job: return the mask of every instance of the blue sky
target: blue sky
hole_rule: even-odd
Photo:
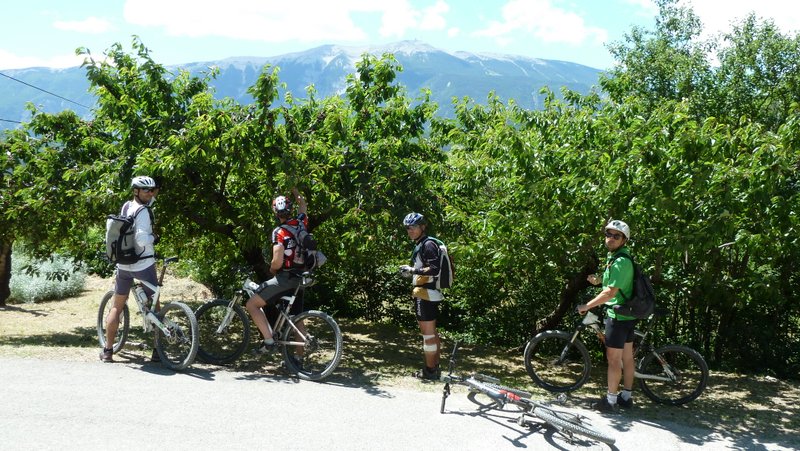
[[[569,61],[603,69],[614,63],[603,44],[618,41],[635,25],[652,29],[657,9],[650,0],[248,0],[28,0],[4,2],[0,21],[0,70],[38,66],[65,67],[81,65],[74,49],[86,46],[97,59],[115,42],[130,50],[131,35],[138,35],[150,50],[155,61],[166,65],[215,60],[236,56],[272,56],[298,51],[325,44],[353,45],[380,44],[410,39],[418,39],[446,51],[495,52]],[[795,33],[800,23],[800,6],[788,0],[689,0],[710,34],[730,28],[730,21],[743,18],[750,10],[765,18],[770,18],[787,33]]]

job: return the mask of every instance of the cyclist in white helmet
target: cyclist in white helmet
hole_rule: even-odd
[[[140,260],[130,264],[117,264],[115,284],[114,305],[109,311],[106,321],[106,343],[113,343],[118,329],[119,316],[127,301],[134,278],[147,281],[153,285],[157,285],[157,278],[154,255],[154,246],[158,241],[158,237],[153,230],[154,215],[150,207],[158,190],[158,186],[154,179],[148,176],[135,176],[131,182],[131,188],[133,192],[133,198],[123,204],[120,215],[125,216],[134,216],[134,235],[135,247]],[[113,362],[113,353],[111,349],[103,348],[100,353],[100,360],[106,362]],[[159,361],[157,352],[153,350],[152,361]],[[144,287],[149,297],[154,293],[149,288]],[[156,305],[156,312],[160,306]]]
[[[408,236],[415,244],[415,249],[412,254],[411,265],[403,265],[399,268],[402,276],[412,278],[413,289],[412,294],[415,304],[416,317],[422,334],[425,366],[412,375],[421,379],[438,380],[440,376],[439,360],[440,356],[440,341],[436,326],[439,310],[439,303],[443,298],[442,293],[436,289],[434,278],[439,274],[440,266],[440,250],[438,245],[432,240],[427,239],[427,221],[421,213],[411,212],[403,220]]]
[[[591,308],[605,304],[607,308],[607,314],[605,328],[605,342],[608,365],[607,374],[607,394],[592,404],[592,408],[605,412],[617,412],[620,407],[629,408],[633,405],[632,392],[635,365],[633,355],[633,346],[636,318],[621,315],[614,310],[612,306],[623,304],[625,298],[631,298],[633,291],[634,267],[626,244],[630,238],[630,228],[625,222],[618,220],[611,220],[604,229],[605,237],[605,245],[608,250],[605,270],[601,279],[595,275],[590,275],[586,278],[592,285],[603,285],[602,291],[588,303],[578,306],[578,312],[584,314]],[[618,393],[621,376],[623,380],[623,390]],[[623,254],[628,258],[619,258]]]

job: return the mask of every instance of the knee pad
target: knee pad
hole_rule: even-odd
[[[423,351],[426,352],[436,352],[438,349],[438,345],[437,343],[431,344],[427,344],[428,339],[429,340],[438,337],[435,335],[422,335],[423,339]]]

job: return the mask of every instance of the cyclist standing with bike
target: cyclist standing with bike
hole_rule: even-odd
[[[158,236],[153,231],[153,214],[150,208],[158,189],[156,182],[150,176],[135,176],[130,183],[133,191],[133,199],[128,201],[122,206],[121,216],[134,216],[134,232],[135,250],[140,257],[135,263],[127,264],[117,264],[113,305],[106,319],[106,343],[113,344],[119,325],[119,319],[121,311],[125,307],[134,278],[146,281],[154,285],[158,284],[154,255],[154,246],[158,241]],[[104,362],[113,362],[113,350],[108,348],[103,348],[100,353],[100,360]],[[158,354],[154,348],[151,361],[159,361]],[[149,298],[153,293],[149,288],[144,287]],[[154,311],[158,311],[157,305]]]
[[[412,266],[403,264],[399,269],[402,276],[412,278],[412,297],[414,298],[416,315],[423,339],[423,346],[425,365],[422,369],[414,373],[414,376],[423,379],[436,380],[440,378],[439,362],[440,358],[440,340],[436,328],[436,322],[438,317],[439,303],[443,298],[442,293],[436,289],[435,278],[439,275],[440,267],[440,250],[437,244],[427,236],[427,222],[423,215],[419,213],[411,212],[404,218],[403,223],[410,239],[414,241],[415,246],[411,259]]]
[[[266,306],[274,306],[278,298],[283,295],[294,291],[301,282],[300,274],[305,270],[305,262],[299,252],[300,248],[297,238],[289,229],[300,226],[308,228],[307,203],[296,188],[292,188],[292,193],[298,206],[298,213],[296,217],[292,217],[293,204],[291,200],[284,196],[277,196],[272,203],[273,211],[280,223],[271,233],[272,253],[270,271],[274,277],[261,284],[255,291],[254,295],[246,302],[246,307],[251,317],[264,338],[263,344],[255,351],[258,355],[270,352],[276,347],[275,342],[265,314],[262,308]],[[294,302],[290,314],[294,315],[303,311],[303,301],[302,297]]]
[[[630,228],[625,222],[618,220],[611,220],[605,228],[605,246],[609,250],[602,280],[595,275],[588,275],[587,280],[594,285],[602,284],[603,290],[588,303],[579,305],[577,309],[580,314],[584,314],[592,308],[605,304],[608,308],[605,327],[605,342],[608,365],[607,376],[607,394],[591,405],[593,409],[608,412],[617,412],[620,407],[629,408],[633,406],[632,393],[635,371],[635,365],[633,353],[636,319],[616,313],[613,306],[624,304],[624,299],[632,297],[633,287],[634,267],[630,258],[618,258],[622,253],[631,256],[626,245],[630,237]],[[623,391],[618,393],[621,376],[623,380]]]

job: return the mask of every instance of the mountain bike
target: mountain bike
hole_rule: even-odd
[[[193,363],[199,346],[199,333],[197,320],[192,309],[182,302],[173,301],[163,306],[157,311],[151,310],[159,300],[164,274],[170,263],[178,261],[178,257],[167,257],[155,256],[162,264],[157,287],[143,280],[136,279],[131,289],[143,321],[144,333],[154,332],[155,347],[163,365],[174,370],[183,370]],[[97,333],[101,346],[106,347],[106,319],[110,310],[113,306],[114,290],[110,290],[103,297],[100,303],[97,319]],[[113,353],[117,353],[126,343],[130,328],[130,312],[127,303],[120,313],[118,330],[112,348]],[[154,292],[151,301],[143,290],[145,286]]]
[[[459,341],[455,342],[448,366],[448,374],[441,377],[445,383],[443,390],[440,409],[440,413],[445,413],[445,403],[451,392],[451,384],[466,385],[469,389],[471,394],[483,394],[490,399],[490,408],[502,409],[508,404],[516,406],[520,409],[520,415],[517,419],[517,424],[521,426],[528,424],[527,417],[531,416],[542,420],[571,441],[575,440],[575,435],[581,435],[610,445],[615,443],[615,439],[598,430],[591,425],[588,418],[582,415],[554,408],[548,403],[540,402],[532,399],[532,395],[528,392],[498,384],[499,380],[489,376],[477,373],[466,376],[454,375]]]
[[[644,331],[636,329],[634,342],[635,376],[643,393],[654,402],[671,405],[681,405],[692,401],[702,394],[708,382],[709,372],[707,364],[699,353],[687,346],[671,344],[656,348],[648,342],[651,328],[656,318],[665,316],[666,310],[658,309],[647,319]],[[604,334],[599,317],[590,311],[579,321],[573,332],[550,330],[539,333],[527,343],[524,353],[525,368],[530,377],[541,387],[552,392],[570,392],[578,389],[588,380],[591,368],[591,360],[587,348],[578,337],[583,330],[590,329],[604,342]]]
[[[335,320],[326,313],[315,310],[306,311],[293,316],[289,314],[297,296],[314,283],[311,273],[305,271],[301,276],[301,282],[292,295],[282,296],[277,304],[278,316],[273,324],[267,324],[272,330],[276,344],[280,346],[287,368],[301,379],[317,381],[327,378],[337,367],[342,355],[343,341],[341,332]],[[200,332],[200,341],[198,357],[205,362],[219,365],[233,362],[246,351],[250,338],[250,323],[247,312],[242,306],[256,292],[258,285],[246,279],[241,289],[236,291],[230,300],[218,299],[210,301],[199,307],[196,313]]]

